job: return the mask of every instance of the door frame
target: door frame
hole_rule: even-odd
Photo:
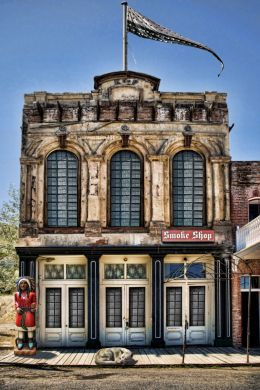
[[[85,346],[88,337],[87,330],[87,301],[88,295],[87,272],[87,260],[85,256],[51,256],[52,261],[40,260],[38,266],[38,310],[39,326],[40,328],[38,333],[39,337],[39,346],[57,346],[62,347],[81,346]],[[46,337],[46,288],[61,288],[61,328],[48,328],[50,333],[61,333],[61,338],[59,341],[47,342]],[[84,288],[85,292],[84,303],[85,303],[84,307],[85,327],[83,328],[69,328],[69,288]],[[69,265],[75,264],[80,265],[85,265],[85,279],[66,279],[66,269],[64,266],[64,279],[44,279],[44,268],[45,264],[62,265],[60,264]],[[69,336],[72,332],[81,334],[85,341],[76,341],[73,344],[69,343]]]
[[[100,340],[102,346],[114,346],[119,345],[113,341],[109,343],[106,337],[106,329],[110,329],[112,333],[118,332],[122,332],[122,336],[120,344],[121,345],[129,346],[128,340],[129,330],[126,329],[126,324],[129,314],[129,289],[132,287],[144,287],[145,289],[145,344],[139,344],[142,345],[150,345],[152,334],[152,322],[151,299],[151,293],[152,289],[151,282],[151,263],[149,255],[103,255],[100,260]],[[117,287],[121,288],[122,294],[122,328],[107,328],[106,325],[106,287]],[[124,274],[125,279],[105,279],[105,264],[146,264],[146,279],[126,279],[126,270]],[[139,345],[136,341],[136,344],[132,343],[130,345]]]
[[[166,345],[182,345],[183,343],[185,320],[185,315],[186,313],[189,326],[187,330],[187,344],[204,344],[213,345],[215,337],[215,325],[214,321],[215,317],[215,283],[213,279],[211,279],[207,278],[179,278],[169,279],[164,281],[164,327],[164,337]],[[199,329],[201,326],[190,326],[190,287],[197,287],[201,286],[205,287],[205,325],[202,327],[206,330]],[[167,312],[167,303],[166,288],[168,287],[182,287],[182,326],[166,326]],[[173,263],[183,264],[187,267],[196,260],[200,256],[189,255],[185,255],[185,261],[182,261],[183,257],[178,255],[167,255],[164,264]],[[205,331],[205,342],[196,342],[196,340],[192,343],[191,336],[192,332],[197,332]],[[201,254],[201,260],[197,262],[205,263],[207,270],[207,264],[211,264],[214,260],[213,258],[204,258]],[[171,331],[172,340],[168,336]],[[179,333],[179,338],[177,337]]]

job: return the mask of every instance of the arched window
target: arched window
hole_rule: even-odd
[[[64,150],[52,152],[47,159],[47,227],[74,227],[78,226],[78,158],[72,153]]]
[[[249,200],[249,222],[251,221],[260,215],[260,198],[257,198]]]
[[[141,160],[136,153],[129,151],[120,151],[115,153],[111,159],[110,170],[110,223],[111,227],[137,227],[141,226]]]
[[[173,226],[203,226],[204,222],[204,192],[205,194],[204,185],[204,162],[202,157],[197,153],[193,151],[184,151],[177,153],[173,159],[173,177],[172,181],[173,185]]]

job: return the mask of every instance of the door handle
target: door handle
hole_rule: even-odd
[[[129,326],[129,321],[125,321],[125,327],[128,328]]]

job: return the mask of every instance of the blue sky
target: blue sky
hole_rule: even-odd
[[[117,0],[0,0],[0,140],[0,203],[8,198],[8,189],[10,184],[19,185],[19,164],[23,94],[35,91],[63,92],[70,91],[89,91],[93,89],[93,76],[122,69],[122,11],[121,2]],[[260,84],[259,80],[260,62],[260,0],[131,0],[128,5],[160,24],[191,39],[198,41],[212,48],[225,62],[225,69],[220,78],[216,77],[220,69],[220,64],[212,55],[201,50],[177,45],[166,44],[139,38],[129,33],[129,69],[150,74],[161,79],[160,91],[212,91],[227,92],[230,115],[230,124],[235,123],[231,136],[231,153],[233,160],[259,160],[260,122]]]

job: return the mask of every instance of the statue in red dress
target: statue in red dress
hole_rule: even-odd
[[[34,286],[34,280],[29,277],[21,277],[16,281],[17,287],[17,291],[14,297],[15,301],[16,317],[16,325],[18,332],[18,337],[16,340],[16,345],[18,350],[24,349],[26,343],[30,351],[35,349],[36,345],[35,341],[34,332],[36,328],[35,322],[36,300],[36,296]]]

